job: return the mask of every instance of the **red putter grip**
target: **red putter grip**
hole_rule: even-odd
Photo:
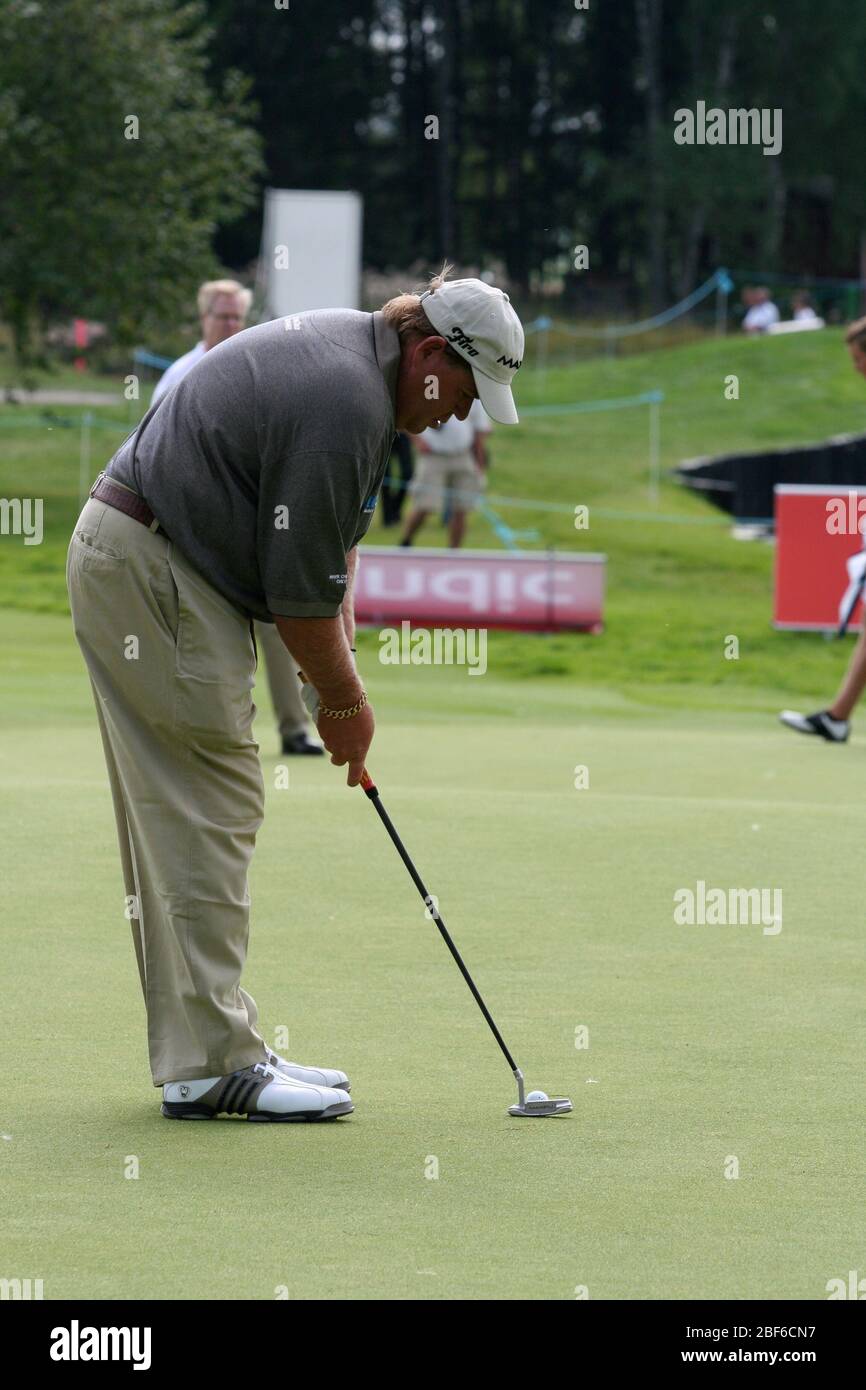
[[[368,796],[377,794],[377,788],[365,767],[360,780],[360,784],[362,788]]]

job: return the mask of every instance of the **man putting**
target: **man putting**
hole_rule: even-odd
[[[477,395],[494,421],[517,422],[510,382],[523,354],[523,330],[505,294],[477,280],[447,281],[445,270],[422,295],[400,295],[375,313],[318,310],[241,331],[210,350],[144,418],[101,473],[75,527],[68,552],[67,577],[75,633],[90,674],[117,822],[126,899],[146,1009],[151,1072],[167,1117],[196,1119],[236,1113],[258,1121],[321,1120],[352,1112],[348,1078],[341,1070],[301,1066],[271,1052],[259,1031],[256,1003],[240,986],[249,930],[247,874],[264,809],[264,786],[252,728],[256,656],[252,622],[271,622],[318,695],[317,729],[333,764],[347,767],[348,786],[358,786],[374,730],[374,716],[353,662],[352,584],[359,542],[368,529],[396,428],[415,434],[454,415],[463,420]]]

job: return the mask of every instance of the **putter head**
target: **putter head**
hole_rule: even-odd
[[[569,1113],[573,1108],[572,1102],[566,1097],[545,1097],[541,1099],[527,1098],[525,1092],[525,1083],[523,1075],[519,1068],[515,1068],[513,1073],[518,1086],[518,1103],[509,1107],[509,1115],[523,1117],[542,1118]]]
[[[541,1118],[570,1113],[574,1109],[571,1100],[564,1097],[551,1097],[544,1101],[525,1100],[509,1107],[509,1115],[516,1116]]]

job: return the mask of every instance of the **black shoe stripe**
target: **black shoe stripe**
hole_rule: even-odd
[[[236,1101],[248,1078],[248,1072],[244,1070],[233,1074],[229,1079],[222,1096],[220,1108],[227,1113],[238,1113],[236,1107]]]
[[[214,1113],[218,1114],[222,1112],[226,1109],[225,1101],[227,1093],[231,1084],[231,1077],[226,1077],[218,1085],[213,1097],[212,1102]]]
[[[246,1084],[236,1102],[237,1113],[249,1113],[251,1099],[258,1089],[258,1082],[251,1078]]]
[[[219,1083],[213,1102],[215,1113],[220,1113],[226,1109],[226,1098],[232,1084],[233,1076],[228,1076]]]

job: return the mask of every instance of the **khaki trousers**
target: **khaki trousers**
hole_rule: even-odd
[[[409,492],[414,508],[427,511],[438,511],[447,503],[452,511],[469,512],[476,507],[486,486],[486,477],[469,451],[453,454],[441,454],[432,452],[418,454]]]
[[[280,736],[287,737],[305,731],[309,721],[307,712],[302,700],[297,672],[298,666],[286,647],[274,623],[255,622],[255,635],[259,652],[263,655],[266,674]]]
[[[97,499],[89,499],[78,519],[68,552],[67,581],[75,633],[91,677],[117,824],[126,901],[146,1009],[149,1054],[153,1083],[221,1076],[265,1059],[255,1002],[239,983],[247,952],[250,902],[246,878],[264,808],[263,780],[252,729],[255,652],[250,622],[197,572],[165,537]]]

